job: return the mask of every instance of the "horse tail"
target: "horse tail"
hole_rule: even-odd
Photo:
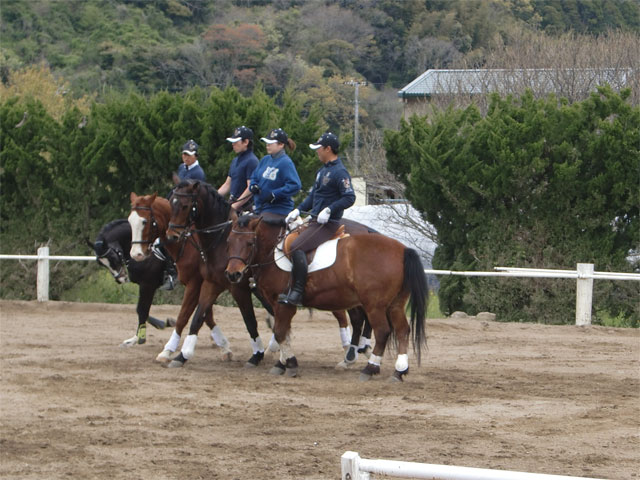
[[[428,296],[428,282],[418,253],[413,249],[405,248],[404,253],[404,289],[410,291],[411,324],[412,338],[413,347],[418,359],[418,365],[420,365],[422,348],[426,346],[426,331],[425,320],[427,308]]]

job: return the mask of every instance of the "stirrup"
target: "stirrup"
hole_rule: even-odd
[[[176,282],[174,278],[171,274],[167,274],[165,280],[163,284],[160,288],[162,290],[170,291],[174,289],[175,287],[175,282]]]
[[[278,297],[278,303],[291,305],[298,306],[302,306],[302,294],[299,293],[292,290],[287,294],[280,294]]]

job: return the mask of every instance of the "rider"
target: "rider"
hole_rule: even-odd
[[[262,137],[261,140],[266,143],[266,149],[268,154],[261,159],[251,178],[249,189],[254,199],[254,212],[258,214],[279,217],[283,217],[295,206],[292,197],[300,191],[302,185],[294,164],[285,151],[285,146],[292,152],[296,147],[295,141],[291,140],[283,129],[279,128],[271,131],[267,137]]]
[[[338,136],[328,131],[320,137],[315,144],[309,144],[310,148],[316,151],[318,157],[323,165],[317,173],[315,182],[310,193],[300,205],[286,216],[286,223],[292,222],[298,218],[301,212],[310,212],[313,219],[307,228],[303,230],[291,245],[293,266],[291,288],[287,294],[281,294],[278,299],[279,303],[301,306],[302,302],[307,273],[307,260],[306,253],[316,248],[322,243],[331,239],[340,225],[339,221],[342,217],[343,211],[353,205],[356,197],[349,174],[342,162],[338,157],[339,143]]]
[[[182,162],[178,168],[177,175],[181,181],[189,179],[205,181],[206,177],[204,172],[198,161],[198,145],[193,139],[189,139],[182,147]],[[164,282],[160,289],[165,290],[172,290],[177,283],[177,277],[178,275],[175,264],[164,248],[159,244],[158,248],[160,252],[165,258],[165,265]]]
[[[218,189],[218,193],[223,196],[229,193],[229,200],[233,209],[240,211],[250,198],[249,187],[252,173],[256,168],[258,164],[258,160],[253,151],[253,131],[249,128],[243,125],[235,129],[233,135],[225,140],[232,142],[232,147],[237,156],[232,161],[226,180]]]

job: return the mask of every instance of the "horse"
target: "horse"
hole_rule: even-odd
[[[392,379],[401,382],[409,370],[407,351],[410,335],[419,366],[421,361],[421,350],[426,344],[425,320],[428,295],[427,280],[417,252],[397,241],[382,235],[351,235],[338,241],[336,262],[328,268],[309,273],[306,284],[303,305],[323,310],[342,310],[361,305],[367,314],[375,336],[375,346],[367,364],[359,375],[362,380],[368,380],[380,373],[380,366],[389,335],[394,331],[398,354]],[[281,346],[280,358],[270,373],[297,376],[298,362],[291,347],[289,335],[292,318],[296,312],[296,306],[277,303],[278,295],[287,289],[289,274],[278,267],[273,260],[273,252],[284,226],[282,221],[272,222],[265,218],[248,215],[235,219],[227,240],[229,261],[225,273],[231,282],[239,282],[249,274],[255,281],[264,298],[273,306],[275,315],[274,335]],[[407,320],[405,309],[408,301],[411,307],[411,322]]]
[[[131,346],[146,343],[146,325],[147,321],[156,328],[163,329],[172,325],[172,321],[168,320],[164,322],[149,315],[151,306],[156,290],[162,285],[164,266],[164,262],[155,257],[151,257],[140,263],[131,262],[129,252],[131,244],[131,229],[127,219],[118,219],[104,225],[98,234],[93,244],[86,238],[86,242],[95,253],[97,263],[108,270],[119,285],[130,281],[139,285],[139,293],[136,310],[138,317],[138,324],[136,335],[123,341],[121,346]]]
[[[224,273],[227,264],[226,241],[231,223],[237,218],[235,211],[231,211],[229,204],[214,188],[202,181],[181,181],[174,190],[170,200],[172,210],[167,235],[168,240],[177,241],[184,238],[189,238],[196,232],[200,240],[199,247],[209,264],[209,271],[214,272],[222,278],[226,287],[232,289],[237,282],[230,282]],[[341,337],[345,351],[344,360],[338,364],[336,368],[348,368],[356,362],[359,350],[369,354],[365,345],[359,349],[359,339],[362,332],[367,330],[367,320],[365,312],[357,306],[348,311],[353,328],[350,342],[345,331],[348,324],[343,310],[337,310],[333,312],[341,328]],[[272,313],[273,309],[270,303],[265,301],[257,294],[266,309]],[[195,315],[190,328],[197,333],[198,326],[196,322],[197,315]],[[206,297],[200,296],[199,308],[207,305]],[[248,285],[249,276],[241,280],[242,285]],[[216,254],[204,255],[209,249]],[[254,293],[258,293],[255,288],[251,288]]]
[[[176,350],[180,341],[182,331],[187,323],[196,306],[203,279],[199,269],[199,255],[192,243],[187,242],[182,245],[166,245],[165,248],[177,264],[179,280],[185,285],[185,290],[179,313],[171,337],[165,345],[162,352],[156,357],[156,361],[163,363],[169,363],[170,367],[182,366],[171,362],[171,357]],[[151,258],[155,258],[151,245],[157,238],[164,239],[167,223],[167,219],[162,215],[162,211],[167,212],[169,201],[156,195],[139,196],[133,191],[130,195],[131,205],[131,210],[128,220],[131,230],[131,240],[130,257],[136,262],[144,262]],[[211,308],[206,313],[204,322],[211,328],[211,336],[216,345],[222,348],[222,359],[228,361],[232,359],[232,352],[229,342],[213,319],[213,312]],[[155,203],[160,206],[154,207]]]
[[[226,259],[218,265],[216,259],[225,253],[226,249],[216,248],[215,242],[202,247],[208,232],[191,232],[176,241],[168,241],[166,233],[171,215],[169,200],[153,195],[139,196],[132,192],[130,196],[131,202],[131,212],[129,218],[134,238],[131,249],[132,258],[143,261],[150,256],[149,246],[156,238],[160,238],[165,247],[176,261],[180,280],[187,283],[179,317],[173,335],[158,358],[168,358],[176,350],[181,335],[191,313],[195,311],[188,335],[184,342],[180,353],[170,361],[169,367],[181,367],[194,356],[198,331],[212,310],[212,305],[222,292],[228,289],[240,309],[246,328],[250,335],[253,354],[245,364],[246,367],[257,367],[264,358],[264,347],[259,334],[248,281],[241,285],[230,285],[224,274]],[[232,214],[227,210],[224,215]],[[221,232],[214,232],[214,237]]]

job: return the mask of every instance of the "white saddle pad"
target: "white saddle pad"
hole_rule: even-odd
[[[313,259],[308,268],[308,273],[316,271],[330,267],[335,261],[337,253],[337,244],[339,239],[337,238],[323,243],[317,248]],[[288,272],[292,270],[292,264],[282,250],[284,239],[279,243],[274,250],[274,261],[280,269]]]

